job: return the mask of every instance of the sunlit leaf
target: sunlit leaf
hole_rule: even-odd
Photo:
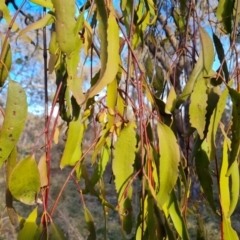
[[[115,177],[115,184],[118,195],[118,202],[119,206],[120,216],[122,216],[123,227],[126,233],[130,233],[132,226],[132,208],[131,203],[132,193],[132,189],[131,184],[129,185],[133,171],[133,166],[135,158],[135,153],[137,141],[136,142],[135,123],[131,121],[120,133],[120,135],[115,145],[114,153],[114,157],[112,165],[113,173]]]
[[[177,140],[174,134],[170,128],[166,125],[158,122],[157,129],[159,140],[160,162],[159,168],[160,180],[160,188],[158,193],[157,196],[159,206],[162,207],[169,197],[176,183],[178,176],[178,167],[180,160],[180,154],[179,147],[177,143]],[[168,177],[171,176],[171,178]]]
[[[30,156],[18,162],[11,174],[9,180],[9,189],[13,196],[15,198],[23,203],[31,205],[36,203],[36,199],[39,192],[41,183],[40,182],[40,178],[38,168],[35,160],[33,155]]]
[[[0,34],[1,38],[1,43],[2,41],[1,47],[2,47],[0,63],[0,86],[1,88],[4,84],[9,74],[10,68],[11,70],[12,60],[12,54],[11,47],[8,40],[5,42],[5,37],[2,34]],[[4,45],[4,41],[5,43],[5,47]]]
[[[18,37],[21,37],[22,36],[28,32],[35,30],[40,29],[49,25],[53,23],[54,22],[54,18],[53,14],[49,13],[48,13],[45,15],[39,20],[29,25],[25,28],[19,32]]]
[[[29,0],[32,2],[40,6],[52,9],[53,7],[52,1],[50,0]]]
[[[183,91],[180,96],[177,103],[177,107],[179,107],[189,96],[193,90],[196,81],[203,78],[205,76],[207,76],[210,71],[211,70],[214,59],[214,47],[212,41],[212,40],[208,34],[204,29],[200,27],[199,29],[200,35],[201,48],[198,59],[190,76]]]
[[[75,5],[75,0],[67,0],[69,1],[61,0],[52,0],[53,5],[55,10],[55,18],[56,16],[55,25],[58,45],[61,51],[66,54],[69,55],[74,51],[75,47],[76,37],[77,37],[74,32],[74,30],[76,22],[74,18],[76,10]]]
[[[223,218],[223,228],[224,240],[237,240],[239,239],[237,233],[231,226],[231,224],[230,219],[227,219],[224,215]]]
[[[38,163],[38,167],[40,176],[41,187],[42,187],[48,186],[48,181],[47,170],[46,153],[43,153],[43,154],[40,159]]]
[[[4,122],[0,134],[0,168],[3,163],[7,158],[17,143],[23,130],[25,122],[27,115],[27,106],[26,95],[24,90],[19,84],[15,82],[10,80],[8,88],[8,94],[6,106]]]
[[[218,21],[222,23],[226,32],[229,33],[233,32],[232,31],[232,21],[233,13],[234,1],[232,0],[219,0],[219,2],[217,6],[216,16],[217,16]]]
[[[26,239],[30,240],[34,240],[39,238],[38,226],[36,225],[37,213],[38,207],[35,207],[31,213],[30,213],[28,217],[25,221],[23,227],[20,231],[18,235],[17,240],[26,240]]]
[[[105,55],[103,60],[101,57],[101,62],[103,69],[106,64],[106,68],[105,71],[101,71],[100,77],[96,84],[86,93],[86,99],[90,98],[94,96],[98,93],[105,87],[114,80],[118,71],[119,65],[119,32],[118,25],[114,16],[111,12],[108,19],[107,36],[107,45],[106,49],[107,53],[107,59],[105,59],[106,57]],[[101,48],[103,43],[101,41]],[[105,49],[102,50],[105,51]],[[105,61],[107,62],[102,62]]]

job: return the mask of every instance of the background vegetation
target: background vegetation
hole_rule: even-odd
[[[30,0],[19,5],[23,15],[18,11],[11,15],[4,0],[0,0],[0,8],[3,18],[1,26],[0,87],[1,100],[0,163],[3,178],[1,182],[1,196],[6,199],[2,207],[2,234],[3,238],[32,239],[151,239],[237,239],[240,233],[238,204],[239,200],[240,99],[238,51],[239,45],[238,32],[240,8],[240,1],[160,1],[156,0],[120,1]],[[37,127],[33,123],[33,119],[37,119]],[[37,115],[28,114],[28,110]]]

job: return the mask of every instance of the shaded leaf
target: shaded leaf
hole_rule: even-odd
[[[23,203],[31,205],[36,203],[36,199],[39,191],[40,191],[40,178],[38,168],[35,160],[33,155],[30,156],[18,162],[11,174],[9,180],[9,189],[13,196],[15,198]]]
[[[90,234],[89,235],[87,239],[88,240],[92,240],[96,239],[96,234],[93,218],[90,212],[87,208],[88,207],[84,206],[84,212],[85,220],[87,224],[87,228]]]
[[[26,95],[24,90],[19,84],[15,82],[10,80],[8,88],[8,94],[6,106],[4,122],[0,134],[0,168],[3,163],[7,158],[17,143],[23,130],[25,122],[27,115],[27,106]]]
[[[55,225],[53,221],[52,221],[50,225],[50,238],[48,239],[53,240],[65,240],[67,239],[64,235],[61,229],[56,225]]]

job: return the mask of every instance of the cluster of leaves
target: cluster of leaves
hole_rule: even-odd
[[[73,179],[83,204],[86,222],[89,233],[88,239],[96,239],[96,232],[92,216],[84,201],[84,194],[94,195],[103,206],[105,221],[109,211],[118,211],[124,238],[129,236],[135,239],[190,239],[186,224],[186,217],[191,190],[192,172],[196,172],[205,198],[209,205],[222,222],[220,229],[222,239],[238,239],[237,232],[231,227],[231,218],[239,199],[239,177],[240,121],[239,117],[240,87],[234,76],[230,76],[227,62],[221,41],[217,34],[213,34],[213,40],[205,29],[199,25],[194,31],[194,40],[185,38],[186,43],[193,41],[198,57],[191,73],[184,85],[176,84],[169,79],[170,71],[164,74],[164,64],[153,62],[152,54],[148,53],[144,61],[136,52],[150,40],[152,30],[157,28],[161,1],[146,0],[130,1],[122,0],[119,7],[115,6],[112,1],[89,1],[77,10],[74,0],[31,1],[49,10],[43,17],[20,31],[11,19],[4,3],[0,5],[4,17],[14,31],[19,31],[18,36],[32,42],[26,35],[27,32],[53,25],[48,51],[50,57],[46,71],[55,72],[57,89],[52,105],[59,104],[59,115],[66,122],[68,127],[65,148],[59,163],[60,169],[70,165],[72,169],[52,208],[48,204],[51,174],[51,160],[50,151],[53,139],[59,131],[56,119],[51,127],[52,112],[46,119],[45,133],[46,143],[46,151],[37,164],[34,155],[37,150],[33,148],[33,154],[18,162],[16,145],[23,129],[27,113],[27,104],[24,89],[16,82],[10,79],[8,73],[11,67],[11,49],[8,41],[9,33],[2,37],[2,46],[0,68],[0,82],[2,87],[8,77],[8,94],[3,125],[0,134],[0,165],[6,166],[6,204],[11,223],[15,223],[14,199],[28,205],[39,204],[26,220],[19,217],[20,229],[18,239],[65,239],[64,235],[54,223],[52,217],[64,188],[69,179]],[[234,49],[236,38],[235,34],[239,13],[239,1],[222,1],[218,4],[217,17],[225,33],[229,35],[231,45],[230,50]],[[194,16],[193,8],[184,1],[180,1],[180,7],[172,12],[177,34],[182,35],[185,30],[191,34],[190,16]],[[101,68],[94,76],[90,73],[89,90],[83,92],[83,77],[79,68],[83,54],[86,61],[92,60],[93,51],[98,55]],[[116,206],[107,200],[103,179],[107,164],[111,164],[118,202]],[[215,169],[219,192],[218,205],[214,199],[212,181],[213,175],[209,166],[212,160],[222,164]],[[221,118],[226,108],[228,98],[231,102],[232,112],[232,119],[230,123],[221,124]],[[89,149],[83,149],[84,134],[90,127],[95,137]],[[217,159],[217,129],[220,129],[223,138],[221,162]],[[140,191],[138,198],[138,214],[133,207],[134,181]],[[182,133],[178,122],[180,115],[183,119],[189,116],[190,124]],[[214,61],[215,49],[221,65],[217,73],[211,68]],[[84,162],[90,152],[93,174],[89,172]],[[40,225],[35,224],[39,207],[43,208]],[[192,149],[181,145],[182,141],[192,142]],[[173,36],[168,36],[168,31],[165,27],[167,41],[173,42]],[[200,50],[196,45],[196,32],[199,36]],[[127,51],[127,64],[123,60],[123,56]],[[79,184],[81,180],[86,184],[82,189]],[[184,109],[184,117],[180,113],[179,109]],[[175,81],[181,82],[181,75]],[[107,225],[104,233],[106,239]]]

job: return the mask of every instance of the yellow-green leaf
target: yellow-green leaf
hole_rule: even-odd
[[[95,240],[96,238],[96,234],[93,218],[90,212],[87,208],[88,207],[84,206],[84,212],[85,220],[87,224],[87,228],[90,234],[89,235],[87,239],[88,240]]]
[[[13,196],[13,197],[22,202],[29,205],[35,204],[37,196],[40,190],[40,177],[37,165],[33,155],[32,155],[28,157],[18,162],[18,163],[13,170],[10,176],[9,181],[9,189]]]
[[[180,160],[180,154],[179,147],[177,143],[177,140],[172,130],[166,125],[158,122],[157,129],[159,140],[160,162],[159,166],[160,184],[160,188],[158,193],[157,194],[157,198],[160,209],[161,208],[167,200],[175,185],[178,177],[178,167]]]
[[[74,32],[74,30],[76,22],[74,18],[75,18],[75,11],[76,13],[75,4],[75,0],[67,0],[69,1],[63,0],[52,0],[53,5],[55,9],[55,14],[56,18],[55,23],[57,37],[57,41],[60,49],[62,52],[67,54],[68,56],[74,51],[75,47],[76,37],[77,37]]]
[[[119,32],[118,25],[114,16],[111,12],[108,19],[107,36],[107,59],[105,63],[101,58],[101,60],[102,68],[106,63],[106,68],[104,72],[101,71],[100,77],[96,84],[86,93],[86,100],[94,96],[101,91],[105,87],[112,82],[115,78],[117,74],[119,66]]]
[[[6,42],[5,47],[4,45],[5,39],[7,36],[4,37],[3,34],[0,34],[1,38],[2,45],[2,49],[0,63],[0,86],[1,88],[4,84],[9,74],[10,68],[11,70],[12,60],[12,56],[11,47],[8,40]]]
[[[18,235],[17,240],[26,240],[26,239],[30,240],[34,240],[39,238],[40,236],[38,230],[38,226],[36,224],[37,215],[37,211],[38,207],[36,207],[29,215],[27,219],[25,221],[23,227],[20,231]]]
[[[194,87],[195,83],[198,79],[202,79],[205,75],[206,77],[210,71],[211,70],[214,59],[214,48],[213,43],[210,37],[206,31],[202,28],[200,26],[199,30],[200,34],[201,50],[196,64],[185,86],[183,91],[180,96],[177,103],[177,107],[178,107],[188,98],[192,91]]]
[[[223,217],[223,230],[224,240],[239,240],[237,233],[231,226],[231,224],[230,219],[229,219],[224,216]]]
[[[5,116],[2,128],[0,134],[0,168],[3,163],[7,158],[17,143],[23,130],[25,122],[27,115],[27,106],[26,95],[24,90],[19,84],[15,82],[10,80],[8,88],[8,94],[6,106]]]

